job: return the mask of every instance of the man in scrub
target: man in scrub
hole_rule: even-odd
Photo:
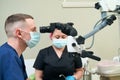
[[[28,78],[26,72],[24,61],[23,55],[22,54],[28,46],[30,48],[34,47],[39,41],[40,39],[40,33],[36,31],[36,27],[34,22],[34,18],[30,15],[21,13],[18,13],[16,14],[11,15],[6,19],[5,24],[5,28],[4,28],[8,39],[7,42],[0,46],[0,80],[28,80]]]

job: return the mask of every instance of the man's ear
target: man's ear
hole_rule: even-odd
[[[18,27],[15,32],[15,36],[21,38],[22,38],[21,31]]]

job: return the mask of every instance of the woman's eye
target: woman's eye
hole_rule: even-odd
[[[56,35],[56,39],[59,39],[61,37],[57,36]]]
[[[56,39],[61,39],[59,38],[64,39],[67,37],[65,36],[55,36]]]
[[[62,36],[63,39],[67,38],[65,37],[67,36]]]

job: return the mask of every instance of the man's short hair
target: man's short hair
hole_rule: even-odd
[[[20,13],[16,13],[18,14],[14,14],[9,16],[8,17],[5,22],[5,31],[8,37],[9,35],[8,31],[9,33],[9,30],[13,27],[9,26],[12,25],[16,22],[21,22],[19,21],[23,22],[21,21],[25,22],[26,19],[34,19],[31,15]]]

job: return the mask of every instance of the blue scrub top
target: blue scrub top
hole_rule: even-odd
[[[19,57],[15,49],[14,49],[9,45],[6,43],[1,46],[0,47],[0,80],[26,80],[27,78],[26,69],[25,68],[24,59],[22,55]]]

